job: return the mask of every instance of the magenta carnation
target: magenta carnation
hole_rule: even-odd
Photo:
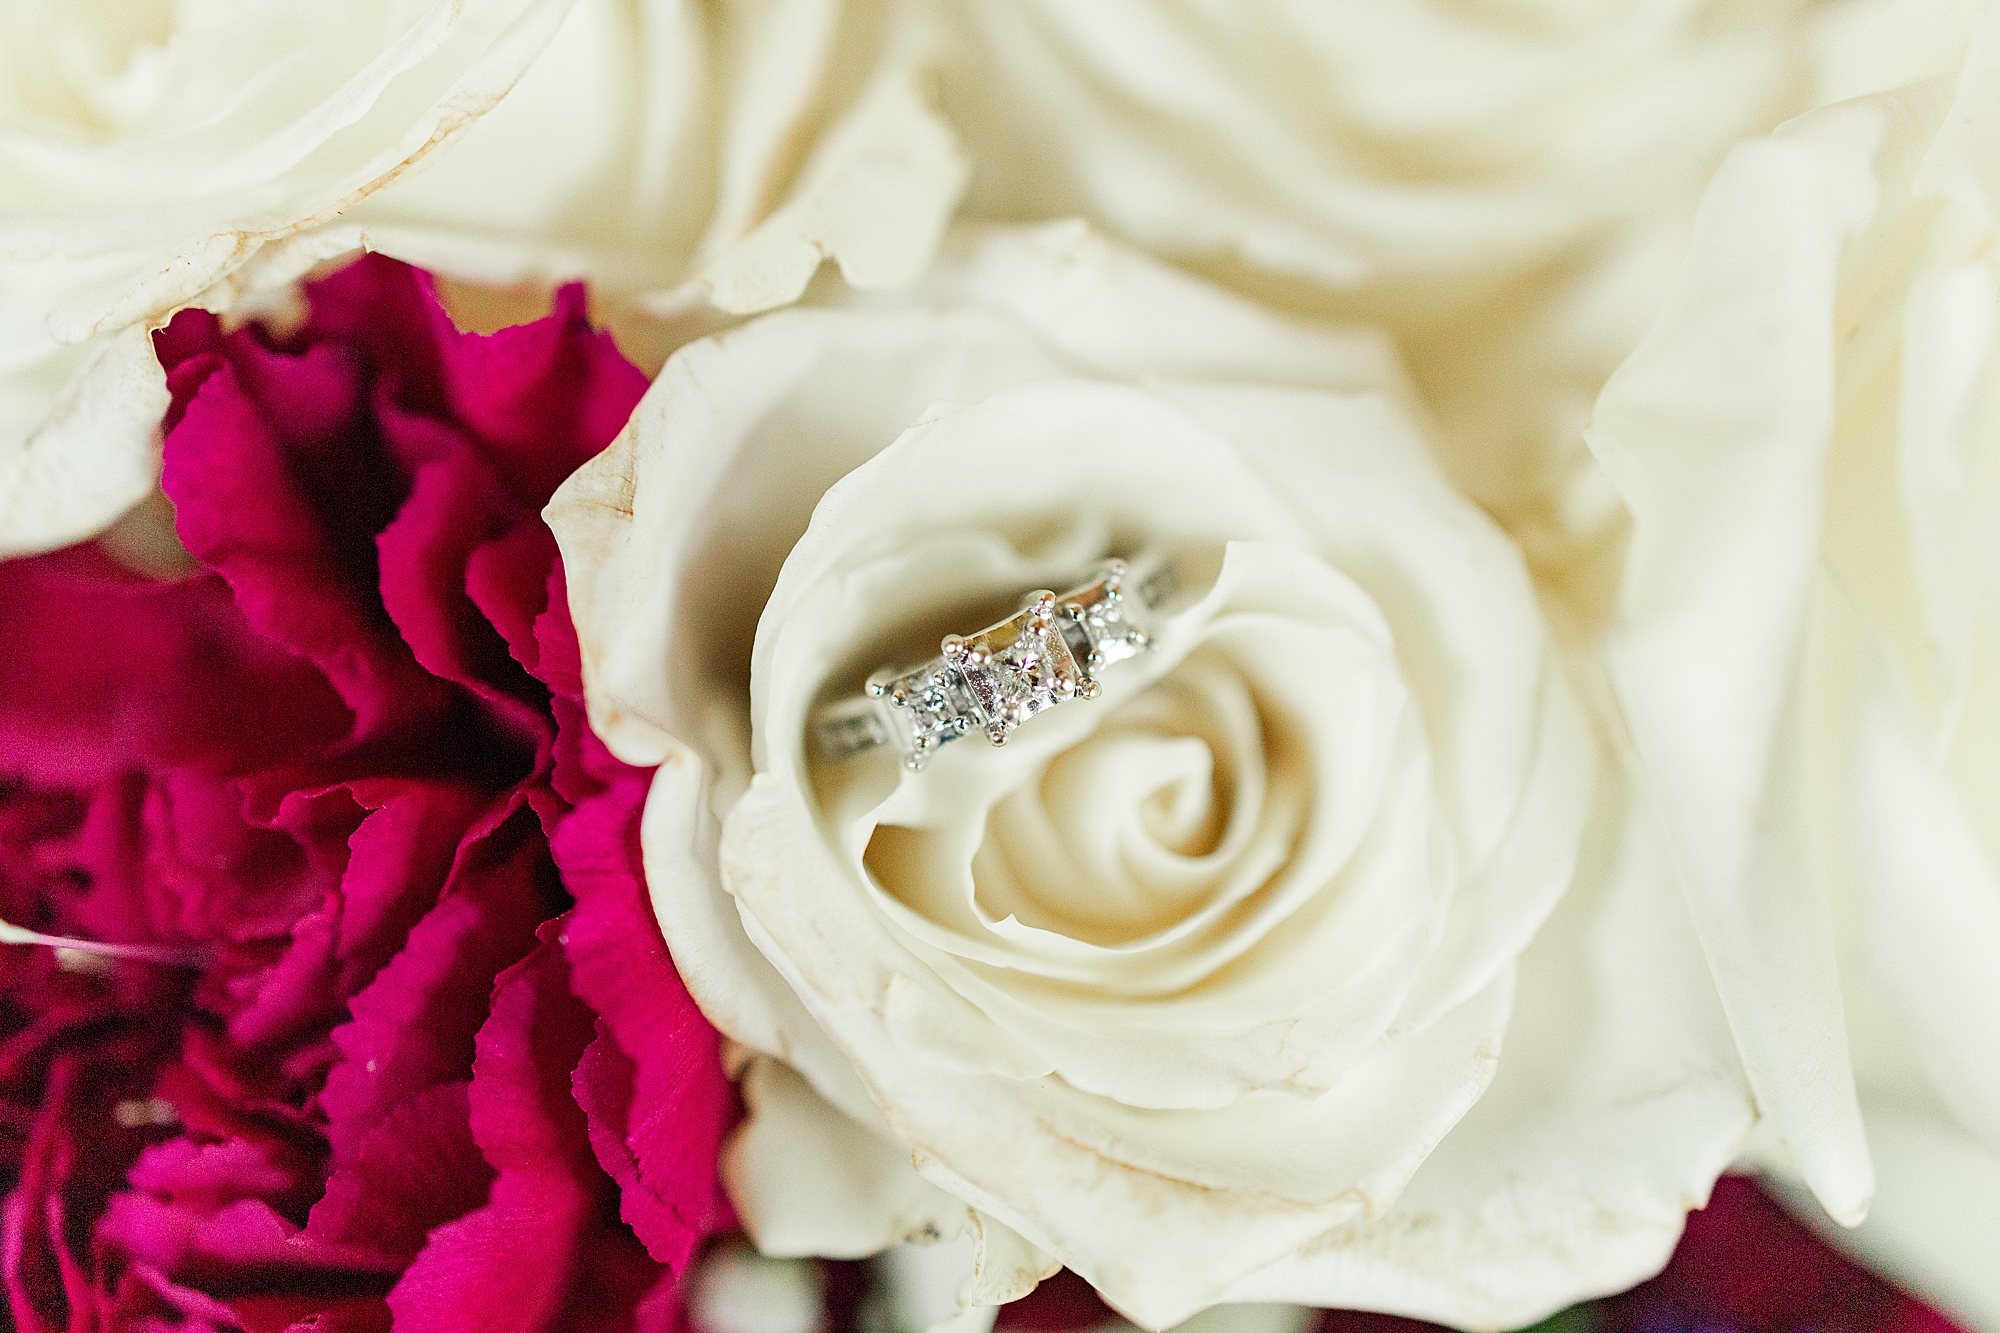
[[[704,1236],[731,1223],[715,1160],[736,1111],[712,1031],[683,989],[654,926],[641,877],[636,826],[649,775],[615,761],[588,730],[556,546],[538,514],[557,483],[615,436],[647,384],[586,319],[581,289],[564,290],[551,317],[484,338],[455,330],[419,271],[370,257],[307,287],[308,319],[287,336],[186,311],[155,339],[174,397],[165,425],[165,487],[198,572],[173,583],[138,577],[87,546],[0,567],[0,917],[107,949],[0,948],[0,1261],[13,1325],[21,1329],[657,1330],[681,1323],[680,1279]]]

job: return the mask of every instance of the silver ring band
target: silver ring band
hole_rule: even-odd
[[[896,748],[907,767],[918,771],[939,747],[978,730],[996,747],[1031,716],[1070,699],[1096,697],[1103,668],[1150,650],[1149,615],[1175,593],[1178,584],[1171,565],[1157,560],[1136,571],[1116,558],[1100,566],[1090,580],[1060,595],[1042,589],[1026,594],[1022,611],[972,635],[947,635],[938,656],[912,669],[882,669],[869,677],[864,695],[825,707],[811,727],[822,754],[840,761],[885,746]]]

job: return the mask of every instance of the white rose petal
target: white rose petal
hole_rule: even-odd
[[[69,374],[98,354],[63,351],[134,326],[155,327],[189,303],[220,310],[296,280],[315,265],[363,247],[454,276],[493,284],[591,277],[604,298],[674,309],[706,301],[736,312],[792,301],[827,257],[856,285],[897,285],[923,269],[963,188],[966,169],[954,136],[931,105],[935,41],[919,18],[828,0],[704,7],[650,0],[366,0],[94,7],[15,2],[0,72],[0,450],[49,454],[67,436],[41,431]],[[89,459],[7,468],[0,550],[33,549],[103,528],[131,498],[127,477],[155,466],[144,439],[107,435]]]
[[[968,1301],[995,1300],[1057,1260],[1086,1275],[1129,1317],[1157,1329],[1225,1299],[1366,1304],[1472,1323],[1519,1323],[1656,1267],[1750,1122],[1740,1070],[1673,890],[1637,852],[1617,754],[1595,741],[1516,550],[1436,472],[1379,342],[1270,316],[1062,225],[964,235],[914,301],[783,312],[685,348],[670,361],[619,442],[567,484],[547,511],[565,552],[593,723],[624,758],[660,763],[643,836],[656,909],[689,986],[723,1030],[750,1048],[754,1117],[731,1146],[732,1181],[760,1244],[887,1243],[952,1198],[983,1241]],[[920,657],[942,628],[973,628],[1024,588],[1062,585],[1108,552],[1173,556],[1189,593],[1158,628],[1155,651],[1107,675],[1104,697],[1037,717],[999,750],[968,740],[908,774],[884,757],[829,767],[806,748],[811,710],[883,661]],[[834,1202],[778,1183],[829,1152],[846,1156],[869,1180]],[[1603,1009],[1647,1035],[1635,1049],[1620,1025],[1578,1032],[1579,1015]],[[1521,1071],[1481,1098],[1518,1041]],[[1575,884],[1562,928],[1537,932]]]
[[[977,218],[1023,220],[1077,214],[1273,305],[1379,325],[1396,336],[1437,428],[1435,441],[1455,479],[1513,530],[1575,537],[1609,516],[1565,499],[1564,484],[1587,458],[1576,439],[1598,386],[1643,332],[1669,281],[1695,198],[1729,145],[1813,104],[1820,47],[1851,53],[1855,40],[1821,40],[1819,10],[1879,7],[1546,0],[1469,7],[1437,0],[1283,1],[1251,7],[1212,3],[940,0],[963,50],[945,86],[944,105],[975,160],[967,211]],[[1903,15],[1902,31],[1936,28],[1928,11]],[[1845,60],[1848,83],[1867,77],[1866,61]]]
[[[215,291],[263,247],[324,223],[444,147],[506,92],[559,26],[571,0],[475,0],[420,7],[362,3],[333,9],[286,4],[146,6],[143,16],[78,6],[17,5],[10,19],[0,96],[0,375],[8,407],[0,447],[15,457],[42,456],[33,466],[9,466],[0,500],[0,550],[32,550],[94,533],[140,496],[128,479],[155,471],[151,435],[107,428],[75,459],[47,457],[71,440],[54,404],[94,395],[86,384],[62,390],[67,344],[114,341],[122,350],[84,352],[86,365],[130,364],[130,330]],[[133,412],[159,396],[138,395]]]
[[[1719,18],[1693,4],[1611,5],[1529,4],[1503,16],[1408,0],[1359,8],[1280,3],[1252,25],[1197,7],[1163,8],[1120,0],[1080,8],[1053,3],[992,6],[953,3],[979,67],[953,86],[952,104],[980,163],[971,206],[993,216],[1083,211],[1158,250],[1198,259],[1225,259],[1342,291],[1422,276],[1441,303],[1469,295],[1432,280],[1451,276],[1486,284],[1556,254],[1613,217],[1641,212],[1695,179],[1742,128],[1770,112],[1782,94],[1790,14],[1776,5]]]
[[[2000,94],[2000,30],[1991,10],[1956,71],[1816,112],[1736,151],[1706,198],[1677,293],[1644,344],[1604,389],[1590,435],[1635,521],[1610,666],[1751,1081],[1786,1150],[1773,1165],[1796,1173],[1838,1220],[1859,1223],[1878,1173],[1890,1215],[1869,1224],[1861,1242],[1979,1326],[2000,1327],[1993,1253],[2000,1211],[1955,1189],[1937,1196],[1938,1215],[1984,1239],[1977,1264],[1954,1262],[1954,1246],[1924,1248],[1921,1194],[1942,1152],[1976,1179],[2000,1167],[2000,971],[2000,839],[2000,678],[1994,668],[2000,503],[2000,328],[1993,146]]]
[[[718,1246],[703,1256],[693,1281],[689,1317],[696,1333],[813,1333],[821,1326],[825,1313],[816,1274],[808,1263],[759,1256],[739,1244]]]
[[[0,557],[51,548],[88,537],[148,494],[157,479],[159,422],[170,402],[165,379],[144,329],[133,326],[88,348],[71,349],[38,369],[50,379],[65,377],[68,362],[82,362],[48,403],[48,389],[32,375],[0,380]]]
[[[966,1207],[921,1179],[910,1168],[909,1155],[861,1124],[833,1112],[789,1065],[761,1056],[750,1065],[742,1087],[750,1119],[728,1144],[723,1161],[724,1179],[747,1228],[767,1255],[863,1258],[914,1237],[932,1240],[961,1231],[966,1223]]]
[[[1232,1289],[1232,1297],[1312,1300],[1331,1290],[1356,1304],[1454,1322],[1476,1307],[1489,1327],[1523,1327],[1566,1306],[1566,1293],[1618,1291],[1657,1272],[1680,1235],[1684,1209],[1700,1203],[1749,1130],[1754,1114],[1707,967],[1676,887],[1665,873],[1660,835],[1643,804],[1609,784],[1601,790],[1576,882],[1520,961],[1520,984],[1497,1076],[1491,1088],[1427,1159],[1388,1216],[1343,1227]]]

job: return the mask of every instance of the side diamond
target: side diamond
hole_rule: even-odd
[[[1122,560],[1108,561],[1093,581],[1063,595],[1060,608],[1073,652],[1088,674],[1094,687],[1098,674],[1108,665],[1142,655],[1151,647],[1151,639],[1139,622],[1144,613],[1127,594],[1125,586],[1126,566]]]
[[[920,770],[935,748],[966,735],[979,721],[976,704],[956,671],[943,663],[935,661],[901,675],[872,677],[866,685],[868,695],[888,702],[887,721],[898,732],[907,767]]]

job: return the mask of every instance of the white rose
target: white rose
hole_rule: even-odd
[[[952,135],[928,106],[924,32],[875,7],[820,0],[709,6],[658,0],[214,1],[100,6],[13,0],[0,23],[0,373],[0,554],[48,547],[90,534],[147,491],[157,470],[152,435],[167,398],[145,331],[189,303],[222,310],[252,291],[281,288],[317,262],[363,246],[483,282],[591,276],[605,293],[673,308],[703,301],[737,312],[791,301],[827,257],[859,286],[903,282],[922,268],[956,201],[965,172]]]
[[[1879,1176],[1880,1199],[1856,1243],[1981,1327],[2000,1328],[2000,752],[2000,543],[2000,174],[2000,34],[1990,16],[1964,61],[1925,82],[1817,111],[1735,151],[1706,197],[1678,289],[1651,335],[1603,391],[1590,438],[1631,508],[1633,528],[1611,668],[1758,1099],[1794,1170],[1837,1218],[1857,1222]]]
[[[955,18],[966,54],[947,86],[946,107],[975,157],[969,214],[1008,221],[1077,214],[1269,303],[1377,324],[1395,334],[1433,418],[1453,476],[1513,528],[1544,523],[1552,485],[1584,451],[1575,442],[1596,388],[1645,329],[1693,201],[1728,145],[1810,104],[1813,19],[1799,2],[1712,5],[1704,0],[1539,0],[1469,6],[1442,0],[1289,1],[1255,6],[1197,3],[939,0]]]
[[[1134,1320],[1157,1329],[1216,1301],[1283,1300],[1381,1308],[1478,1325],[1513,1326],[1652,1272],[1749,1127],[1752,1112],[1695,941],[1566,675],[1517,550],[1438,474],[1378,342],[1275,317],[1064,226],[966,236],[910,303],[782,311],[676,353],[616,444],[568,482],[547,511],[564,551],[594,724],[624,759],[661,766],[644,820],[647,874],[675,960],[708,1014],[745,1049],[750,1119],[725,1161],[738,1210],[766,1252],[854,1255],[971,1228],[980,1251],[969,1302],[1017,1296],[1060,1261],[1082,1273]],[[1108,554],[1172,556],[1187,592],[1145,655],[1106,670],[1104,696],[1031,718],[1001,750],[968,738],[911,774],[883,753],[829,765],[806,746],[812,709],[1039,586],[1059,587]]]

